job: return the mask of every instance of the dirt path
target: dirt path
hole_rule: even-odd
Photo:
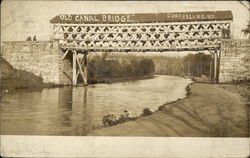
[[[199,137],[207,137],[211,136],[216,137],[247,137],[249,132],[248,127],[248,110],[245,102],[238,93],[234,93],[227,90],[219,85],[215,85],[206,83],[196,83],[192,85],[192,94],[187,98],[165,106],[162,111],[157,111],[152,115],[140,118],[135,121],[130,121],[119,125],[92,131],[89,135],[102,136],[170,136]]]

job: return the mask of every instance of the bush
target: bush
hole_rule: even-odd
[[[192,91],[191,93],[191,85],[189,83],[186,87],[186,94],[187,96],[191,95]]]
[[[127,110],[125,110],[124,113],[125,114],[121,114],[117,121],[117,123],[121,123],[126,122],[130,120],[131,120],[129,116],[129,114]]]
[[[115,116],[111,114],[107,114],[109,115],[104,115],[102,121],[104,126],[112,126],[117,124],[117,120]]]
[[[143,114],[142,112],[141,116],[145,116],[153,114],[153,113],[149,108],[145,108],[143,111]]]
[[[138,119],[139,117],[130,117],[128,111],[126,110],[124,110],[124,114],[121,114],[117,120],[117,117],[116,116],[112,114],[104,115],[102,121],[102,122],[105,127],[112,126],[122,123],[129,121]],[[143,111],[143,113],[139,116],[141,117],[146,116],[153,114],[152,110],[151,112],[149,108],[145,108]]]
[[[124,114],[121,114],[118,119],[117,119],[115,115],[112,114],[104,115],[102,121],[104,126],[111,126],[116,125],[120,123],[126,122],[132,120],[136,119],[135,118],[131,118],[130,119],[129,114],[127,110],[124,110]]]

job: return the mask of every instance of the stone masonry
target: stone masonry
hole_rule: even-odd
[[[48,83],[62,85],[68,85],[72,84],[72,68],[70,60],[65,58],[66,59],[62,60],[63,52],[59,48],[58,43],[53,43],[49,41],[20,41],[16,42],[3,42],[1,53],[3,58],[7,60],[14,68],[27,71],[32,73],[43,78],[44,83]]]
[[[223,41],[222,42],[221,54],[220,61],[219,80],[219,82],[223,83],[224,82],[238,81],[245,80],[249,80],[250,78],[250,40],[225,40]]]

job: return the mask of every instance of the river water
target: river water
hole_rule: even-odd
[[[102,125],[102,119],[104,115],[111,114],[118,116],[124,113],[124,110],[128,110],[129,116],[139,116],[142,112],[144,108],[148,108],[152,111],[157,110],[159,106],[167,102],[173,101],[179,98],[184,98],[186,94],[185,88],[191,80],[173,76],[165,76],[159,75],[152,79],[148,79],[124,82],[120,83],[90,85],[86,87],[73,87],[51,88],[46,88],[40,91],[34,91],[20,90],[10,94],[6,93],[3,97],[0,108],[1,112],[0,118],[1,122],[1,134],[36,135],[87,135],[89,131],[98,126]]]

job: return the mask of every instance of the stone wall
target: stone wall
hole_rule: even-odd
[[[219,82],[227,82],[245,80],[249,80],[250,78],[250,40],[223,40],[222,43],[221,53],[220,64],[219,78]]]
[[[27,71],[32,73],[43,78],[44,83],[50,83],[54,84],[67,85],[71,84],[72,73],[71,62],[67,59],[62,60],[63,52],[59,48],[58,43],[53,43],[49,41],[21,41],[19,42],[3,42],[1,53],[3,58],[7,60],[14,68]]]

